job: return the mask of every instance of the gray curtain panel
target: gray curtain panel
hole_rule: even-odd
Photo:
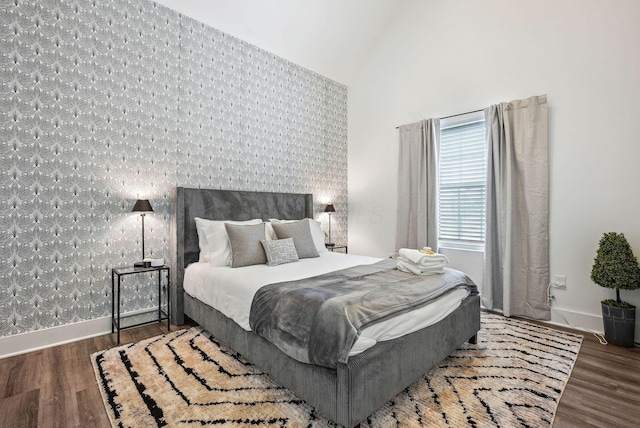
[[[400,148],[399,152],[397,229],[396,238],[396,252],[401,248],[421,248],[425,246],[430,246],[435,250],[437,246],[437,192],[438,162],[437,158],[440,135],[440,119],[434,118],[399,127]]]
[[[502,310],[506,316],[520,315],[542,320],[550,320],[550,311],[547,305],[546,291],[549,281],[549,257],[548,234],[549,229],[548,196],[547,97],[543,95],[491,106],[485,109],[488,151],[487,176],[485,258],[485,271],[481,295],[483,304],[486,308]]]

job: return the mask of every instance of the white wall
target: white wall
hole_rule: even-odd
[[[640,182],[640,124],[637,102],[640,98],[640,4],[638,0],[535,0],[435,1],[407,0],[390,22],[349,90],[349,197],[350,205],[349,242],[350,252],[387,257],[394,249],[395,238],[397,185],[397,126],[423,119],[475,110],[499,102],[547,93],[549,105],[550,185],[550,273],[567,275],[567,289],[555,291],[553,322],[565,323],[560,313],[577,327],[601,330],[599,301],[614,292],[594,285],[589,279],[592,262],[602,233],[612,231],[625,232],[636,254],[640,256],[640,196],[637,189]],[[640,291],[622,291],[622,298],[640,306]]]

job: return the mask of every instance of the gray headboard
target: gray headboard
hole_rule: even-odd
[[[198,217],[216,220],[247,220],[257,218],[267,220],[271,218],[290,219],[313,218],[313,194],[300,194],[188,188],[175,187],[172,194],[171,249],[172,286],[171,291],[171,313],[172,323],[183,324],[183,287],[184,269],[191,263],[199,260],[198,238],[194,218]]]

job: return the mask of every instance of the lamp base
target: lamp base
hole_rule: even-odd
[[[134,268],[146,268],[151,267],[151,261],[142,261],[138,262],[134,262]]]

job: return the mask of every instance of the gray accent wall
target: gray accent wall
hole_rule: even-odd
[[[323,202],[331,199],[338,210],[332,217],[332,241],[347,243],[347,87],[148,0],[117,0],[39,1],[7,0],[0,4],[0,278],[0,337],[107,316],[111,313],[111,267],[130,265],[141,258],[141,216],[131,213],[135,198],[149,198],[155,211],[145,217],[146,255],[168,259],[170,198],[172,186],[307,193],[313,193],[315,217],[327,223]],[[150,307],[155,299],[154,288],[143,281],[124,292],[124,311]]]

